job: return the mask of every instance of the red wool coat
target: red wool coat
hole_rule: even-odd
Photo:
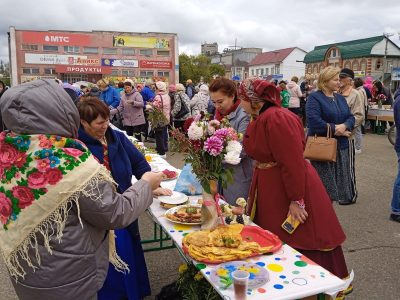
[[[248,126],[243,144],[246,152],[251,158],[261,163],[276,162],[277,166],[267,169],[255,169],[250,194],[248,208],[250,213],[255,195],[256,197],[256,212],[254,222],[260,226],[278,235],[282,241],[297,249],[314,250],[335,248],[344,242],[345,235],[338,220],[329,197],[316,171],[309,162],[302,158],[305,144],[305,135],[301,120],[289,110],[278,107],[270,107]],[[290,201],[304,199],[308,216],[304,224],[300,224],[293,234],[289,234],[280,227],[287,217]]]

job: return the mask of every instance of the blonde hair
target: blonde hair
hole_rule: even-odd
[[[109,85],[109,81],[105,79],[101,79],[97,82],[97,86],[100,88],[101,87],[107,87]]]
[[[185,91],[185,88],[183,84],[179,83],[177,84],[176,85],[176,91]]]
[[[326,84],[332,79],[336,76],[340,74],[340,70],[338,67],[328,66],[321,71],[318,78],[318,89],[324,92],[327,91],[327,87]]]

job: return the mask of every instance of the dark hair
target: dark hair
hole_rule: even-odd
[[[120,82],[122,81],[118,82],[118,88],[124,88],[124,82]]]
[[[110,112],[108,107],[103,101],[96,97],[90,96],[86,96],[88,97],[82,97],[78,103],[77,106],[81,120],[83,120],[90,124],[92,121],[96,119],[99,115],[103,118],[108,120],[110,116]]]
[[[378,79],[374,84],[376,86],[377,90],[377,92],[381,93],[383,89],[383,86],[382,81],[381,83]]]
[[[354,86],[357,88],[361,86],[363,86],[364,82],[363,81],[361,78],[358,77],[354,79]]]
[[[233,96],[234,97],[236,102],[237,94],[237,86],[234,81],[231,80],[223,77],[220,77],[213,80],[209,88],[209,92],[215,92],[219,91],[226,95],[227,96],[231,97]]]

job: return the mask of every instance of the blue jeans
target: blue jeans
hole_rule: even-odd
[[[391,205],[391,213],[396,215],[400,215],[400,152],[395,152],[397,153],[398,161],[398,172],[397,177],[394,184],[393,191],[393,195]]]

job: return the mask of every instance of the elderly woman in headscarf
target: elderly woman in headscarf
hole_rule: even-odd
[[[156,81],[156,96],[154,97],[153,106],[159,108],[163,113],[166,119],[167,123],[162,126],[157,127],[153,128],[155,132],[156,145],[156,149],[158,154],[165,158],[168,150],[168,131],[167,127],[170,122],[171,106],[171,99],[167,91],[166,83],[161,81]],[[152,128],[154,125],[152,123]]]
[[[99,164],[85,145],[78,140],[79,115],[76,107],[68,94],[53,80],[37,80],[8,89],[1,99],[0,106],[4,121],[10,131],[5,131],[0,134],[0,169],[4,177],[0,184],[0,219],[2,226],[0,232],[0,251],[7,267],[19,299],[93,299],[104,282],[110,262],[121,271],[127,271],[127,264],[119,258],[116,252],[113,229],[125,227],[134,221],[151,205],[153,197],[152,191],[159,186],[162,175],[149,172],[144,173],[140,180],[129,187],[121,194],[115,192],[114,182],[106,168]]]
[[[193,96],[190,101],[191,112],[192,116],[194,116],[198,115],[202,112],[207,113],[207,110],[210,97],[209,94],[209,89],[207,85],[203,84],[200,88],[198,93]]]
[[[345,235],[338,220],[329,197],[316,171],[308,161],[303,158],[303,154],[305,143],[304,130],[301,120],[289,110],[280,107],[280,95],[276,87],[267,81],[256,79],[246,79],[240,86],[238,96],[245,111],[252,116],[253,120],[248,126],[243,142],[246,153],[256,161],[248,205],[248,211],[256,224],[278,235],[281,240],[295,248],[308,257],[340,278],[348,277],[348,273],[341,245],[345,239]],[[293,226],[296,222],[301,222],[291,235],[280,226],[290,214]]]

